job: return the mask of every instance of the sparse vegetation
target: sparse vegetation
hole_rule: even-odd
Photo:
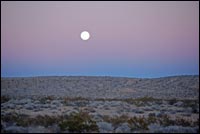
[[[1,103],[4,103],[10,100],[10,97],[6,96],[1,96]]]
[[[179,78],[175,81],[172,81],[168,78],[170,84],[166,84],[166,80],[154,79],[143,80],[139,83],[139,79],[135,79],[139,84],[135,84],[135,80],[122,78],[113,80],[115,78],[102,78],[78,77],[54,77],[53,79],[48,77],[49,78],[37,78],[37,80],[24,78],[23,82],[14,79],[16,78],[2,80],[3,89],[2,87],[3,94],[1,97],[1,132],[6,133],[6,132],[17,131],[23,132],[25,129],[29,134],[32,130],[49,132],[50,131],[58,133],[59,132],[79,132],[83,133],[87,132],[91,133],[100,132],[132,132],[158,132],[164,132],[169,130],[171,132],[177,131],[190,132],[199,132],[199,120],[198,116],[199,110],[199,100],[197,92],[198,86],[193,91],[192,83],[199,83],[193,81],[183,86],[174,84]]]
[[[148,125],[149,125],[147,120],[145,119],[147,118],[141,117],[137,117],[135,116],[131,118],[128,120],[128,122],[130,126],[132,131],[135,130],[148,130]]]
[[[70,101],[85,100],[88,101],[89,99],[88,98],[78,97],[66,97],[64,98]]]
[[[39,99],[40,103],[44,104],[47,103],[47,100],[51,101],[55,99],[55,97],[53,96],[46,96],[44,97],[43,97]]]
[[[177,99],[175,98],[168,100],[168,103],[171,105],[175,104],[177,101]]]
[[[158,122],[156,117],[154,116],[148,116],[147,120],[148,124],[155,123],[157,123]]]
[[[96,122],[92,120],[88,113],[84,112],[80,112],[78,113],[72,114],[66,119],[60,122],[59,125],[62,131],[63,129],[63,131],[67,130],[71,132],[98,132],[98,125],[97,127]]]
[[[59,122],[62,118],[61,117],[49,116],[47,115],[43,116],[39,115],[34,118],[26,118],[19,120],[18,119],[17,125],[22,126],[38,125],[44,126],[47,127]]]
[[[175,125],[175,122],[174,121],[170,119],[168,115],[164,114],[162,117],[158,118],[159,123],[163,126]]]
[[[191,127],[198,126],[199,120],[198,118],[196,121],[194,121],[190,120],[179,117],[177,117],[174,119],[170,118],[168,115],[164,115],[160,118],[156,118],[156,122],[159,122],[160,125],[165,126],[170,126],[174,125],[186,127],[190,126]]]
[[[61,116],[56,116],[58,117],[53,116],[49,116],[47,115],[43,116],[39,115],[33,118],[32,118],[27,115],[14,113],[10,113],[10,114],[2,116],[0,117],[2,117],[2,121],[7,122],[14,122],[17,124],[15,125],[26,127],[26,126],[35,125],[39,125],[44,126],[46,127],[55,124],[53,123],[57,123],[61,120],[62,120],[63,117]]]
[[[136,98],[136,99],[129,98],[124,100],[126,102],[130,104],[133,104],[137,106],[143,106],[148,104],[148,102],[154,102],[163,101],[161,99],[157,99],[152,97],[145,96],[147,97]]]
[[[155,101],[160,100],[152,97],[145,96],[147,97],[136,98],[135,101],[138,101],[147,102]]]
[[[196,105],[197,105],[198,101],[197,103],[197,100],[182,100],[183,102],[183,107],[192,107]]]
[[[89,99],[81,97],[75,97],[73,98],[69,97],[65,97],[61,99],[64,99],[62,100],[63,104],[67,106],[67,104],[68,106],[70,102],[74,102],[78,105],[76,106],[85,106],[89,101]]]
[[[18,118],[18,114],[14,112],[15,113],[10,113],[6,115],[1,115],[1,120],[5,122],[16,122]]]
[[[176,118],[174,122],[175,122],[176,125],[184,126],[185,127],[189,126],[193,126],[193,122],[191,121],[189,121],[185,119],[179,117],[177,118]]]
[[[113,127],[116,128],[121,124],[127,122],[127,120],[130,118],[126,115],[120,115],[122,116],[111,117],[107,116],[103,116],[103,120],[106,122],[112,123]]]

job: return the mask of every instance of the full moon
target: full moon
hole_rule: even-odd
[[[85,31],[83,31],[80,36],[82,40],[87,40],[91,37],[90,36],[89,32]]]

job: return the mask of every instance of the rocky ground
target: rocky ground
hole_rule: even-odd
[[[150,79],[130,78],[102,77],[65,77],[60,76],[58,77],[43,77],[21,78],[1,78],[1,132],[4,133],[9,132],[13,133],[20,132],[24,133],[43,132],[59,133],[76,132],[102,132],[117,133],[121,132],[125,133],[146,132],[163,132],[172,133],[176,132],[185,133],[199,133],[199,76],[179,76],[159,78]]]

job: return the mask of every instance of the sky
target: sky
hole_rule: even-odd
[[[115,1],[105,2],[97,1],[91,2],[87,1],[83,2],[79,1],[73,2],[62,1],[58,2],[49,1],[49,2],[42,1],[38,2],[1,1],[1,77],[18,77],[41,76],[109,76],[132,77],[150,78],[177,75],[195,75],[199,74],[199,1],[152,2],[124,1]],[[81,31],[88,31],[90,34],[90,40],[83,41],[80,37]]]

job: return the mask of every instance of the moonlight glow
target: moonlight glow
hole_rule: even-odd
[[[83,40],[87,40],[91,37],[90,36],[89,32],[85,31],[84,30],[81,34],[81,39]]]

